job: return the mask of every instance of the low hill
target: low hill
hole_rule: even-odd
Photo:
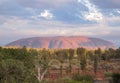
[[[89,49],[95,49],[99,48],[103,49],[114,48],[114,44],[108,41],[102,39],[96,38],[87,37],[79,36],[68,36],[70,37],[64,36],[57,36],[55,37],[36,37],[28,38],[20,39],[16,41],[14,41],[6,45],[7,46],[25,46],[35,48],[53,48],[51,49],[58,48],[66,49],[71,48],[76,48],[81,47]]]

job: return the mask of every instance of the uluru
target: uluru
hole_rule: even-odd
[[[6,46],[21,46],[19,47],[25,46],[35,48],[44,48],[49,49],[47,48],[54,49],[58,49],[56,48],[62,49],[77,48],[82,47],[88,49],[95,49],[99,48],[103,49],[114,48],[114,44],[112,42],[105,40],[97,38],[88,37],[82,36],[57,36],[53,37],[37,37],[25,38],[17,40],[7,44]]]

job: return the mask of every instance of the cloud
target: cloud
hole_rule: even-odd
[[[120,14],[120,9],[118,10],[119,9],[115,10],[118,11],[116,12]]]
[[[20,0],[16,0],[18,3],[26,7],[30,7],[39,8],[59,8],[63,6],[64,5],[69,4],[73,4],[71,3],[76,2],[76,0],[49,0],[51,1],[47,0],[26,0],[22,1]]]
[[[84,17],[86,17],[84,18],[90,21],[97,21],[98,22],[102,20],[103,18],[102,14],[97,12],[88,12],[90,13],[85,13]]]
[[[120,24],[120,16],[113,16],[111,17],[106,17],[105,20],[106,24],[111,27],[118,28],[119,28]]]
[[[4,0],[4,4],[3,2],[1,6],[0,4],[0,11],[1,9],[0,15],[13,16],[23,17],[24,18],[31,19],[31,17],[35,19],[44,19],[42,18],[46,19],[50,19],[54,18],[55,20],[59,20],[68,22],[72,21],[73,22],[75,21],[72,19],[76,19],[74,20],[79,19],[74,16],[74,15],[77,11],[77,6],[79,9],[79,6],[76,0],[50,0],[52,1],[44,0],[23,0],[25,1],[17,0],[6,0],[6,3]],[[73,9],[75,10],[72,10]]]
[[[16,30],[22,28],[20,27],[25,27],[24,24],[25,26],[28,22],[28,21],[21,18],[20,18],[13,16],[11,17],[9,17],[6,19],[5,20],[3,23],[3,25],[2,23],[0,27],[8,30]]]
[[[103,9],[116,9],[120,8],[120,0],[89,0],[97,6]]]
[[[54,17],[52,13],[51,14],[50,10],[44,10],[43,13],[42,11],[38,17],[42,17],[46,19],[52,19]]]
[[[83,4],[84,5],[88,8],[88,13],[87,11],[83,12],[83,15],[86,20],[93,21],[97,21],[97,22],[102,20],[103,19],[103,15],[102,14],[99,10],[94,4],[90,3],[90,1],[88,0],[78,0],[78,2]]]
[[[0,15],[11,16],[17,16],[26,17],[31,15],[32,13],[27,10],[27,9],[16,2],[16,0],[6,0],[1,2],[0,0]]]

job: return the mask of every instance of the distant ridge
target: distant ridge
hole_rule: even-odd
[[[36,37],[28,38],[20,39],[16,41],[14,41],[6,45],[7,46],[21,46],[19,47],[25,46],[35,48],[49,48],[53,49],[58,48],[62,49],[60,48],[64,49],[75,48],[82,47],[88,49],[95,49],[99,48],[103,49],[114,48],[114,44],[108,41],[102,39],[96,38],[87,37],[81,36],[56,36],[54,37]]]

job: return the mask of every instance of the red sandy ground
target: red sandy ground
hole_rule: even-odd
[[[89,71],[86,71],[85,74],[91,75],[95,78],[93,79],[102,80],[106,79],[106,77],[104,73],[106,71],[102,70],[98,70],[95,76],[95,72],[94,74],[93,70]],[[60,76],[60,70],[58,69],[49,69],[48,73],[49,72],[45,77],[46,78],[52,80],[58,79]],[[71,74],[67,74],[65,69],[64,71],[63,69],[63,72],[62,77],[66,77],[67,76],[71,77],[73,74],[78,73],[78,69],[77,68],[75,69],[76,68],[72,69],[72,73]],[[120,71],[118,70],[109,70],[109,72],[111,72],[120,73]],[[80,75],[83,75],[82,71],[80,69]]]

